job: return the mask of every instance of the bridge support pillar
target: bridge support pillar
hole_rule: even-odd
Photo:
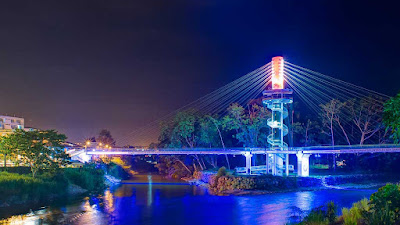
[[[269,174],[269,153],[266,153],[266,174]]]
[[[245,153],[246,161],[246,174],[249,175],[251,174],[251,170],[252,158],[252,154],[248,152]]]
[[[285,157],[285,172],[286,176],[289,176],[289,154],[286,154]]]
[[[300,152],[296,154],[297,158],[298,172],[298,176],[307,177],[309,176],[309,156],[310,158],[311,154],[304,154],[301,152]]]

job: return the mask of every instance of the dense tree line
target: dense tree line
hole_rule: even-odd
[[[398,142],[400,135],[400,121],[399,117],[400,99],[400,94],[385,103],[382,99],[369,96],[364,98],[352,99],[344,102],[334,99],[320,106],[317,117],[295,104],[292,114],[292,118],[287,124],[292,127],[292,132],[286,137],[291,145],[295,147],[325,145],[353,145],[382,144]],[[240,147],[269,147],[267,137],[270,133],[270,129],[267,124],[267,120],[271,117],[271,112],[265,107],[260,104],[253,103],[243,107],[235,102],[226,109],[226,115],[204,115],[195,110],[179,111],[174,118],[161,124],[161,132],[158,143],[152,146],[160,148],[217,148]],[[374,161],[379,165],[388,160],[389,156],[382,154],[377,154],[373,156],[367,155],[340,155],[340,159],[349,162],[353,166],[363,166],[363,158]],[[211,156],[205,157],[193,156],[195,162],[189,161],[194,170],[209,167],[216,167],[217,160]],[[180,157],[179,161],[173,160],[179,164],[185,164],[185,159]],[[334,156],[332,167],[336,166],[336,156]]]

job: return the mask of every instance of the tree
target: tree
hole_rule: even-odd
[[[343,103],[336,99],[332,99],[332,100],[325,104],[321,104],[322,112],[321,117],[322,115],[322,121],[323,127],[327,129],[328,130],[323,130],[324,133],[331,137],[331,145],[334,146],[335,144],[334,126],[334,122],[338,123],[345,135],[348,142],[349,142],[349,140],[346,133],[345,133],[343,128],[340,123],[340,119],[339,115],[343,106]],[[336,154],[333,154],[333,168],[336,169]]]
[[[387,130],[391,129],[392,137],[395,143],[399,143],[400,139],[400,92],[397,96],[392,98],[385,103],[384,106],[383,122],[386,127],[386,131]]]
[[[198,139],[199,141],[199,137],[198,128],[197,130],[199,124],[198,122],[198,118],[194,111],[183,111],[185,112],[180,112],[175,116],[174,120],[175,126],[173,130],[173,140],[182,146],[187,146],[191,148],[197,147],[196,146]]]
[[[0,139],[0,154],[2,154],[4,158],[4,167],[6,167],[7,157],[8,156],[10,157],[15,154],[14,150],[16,149],[16,145],[15,136],[13,135],[8,135],[6,136],[1,136]]]
[[[28,164],[31,170],[33,178],[37,173],[41,169],[55,169],[67,164],[68,156],[63,149],[62,142],[66,141],[66,136],[64,134],[60,134],[53,130],[37,131],[29,131],[17,130],[10,135],[14,142],[15,149],[22,160],[22,162]]]
[[[212,116],[207,116],[207,117],[214,125],[218,133],[219,139],[220,137],[221,144],[224,150],[225,150],[225,143],[223,139],[222,134],[220,127],[223,123],[222,120],[216,118]],[[227,162],[228,169],[230,169],[230,164],[229,159],[227,154],[225,154],[225,158]]]
[[[113,138],[110,131],[106,130],[107,129],[102,129],[99,134],[98,139],[97,137],[97,142],[102,143],[102,144],[110,146],[110,147],[115,146],[116,142]]]
[[[335,125],[336,124],[339,126],[343,133],[345,137],[348,144],[350,145],[350,141],[346,132],[342,124],[340,114],[341,116],[344,107],[344,103],[343,103],[337,99],[332,99],[332,100],[325,104],[321,104],[320,106],[322,109],[322,115],[321,113],[323,127],[325,128],[324,133],[331,137],[331,145],[334,146],[335,144],[335,135],[334,131]]]
[[[308,146],[319,145],[319,137],[321,132],[321,128],[317,122],[310,119],[308,119],[304,124],[299,122],[293,123],[292,128],[295,134],[300,136],[298,145],[299,144],[306,147]]]
[[[322,112],[322,121],[323,127],[327,128],[328,130],[327,132],[325,129],[324,133],[331,137],[331,145],[334,146],[335,144],[335,137],[334,132],[335,124],[338,125],[344,136],[346,140],[347,144],[351,145],[350,140],[344,127],[342,123],[342,120],[341,115],[343,115],[343,111],[345,108],[345,104],[337,99],[332,99],[332,100],[325,104],[321,104]]]
[[[267,120],[269,117],[269,112],[265,108],[258,105],[257,104],[249,105],[247,110],[238,104],[234,103],[227,108],[228,115],[223,118],[223,128],[227,130],[234,130],[236,133],[234,137],[241,143],[246,147],[258,147],[260,146],[265,147],[268,145],[266,139],[267,135],[261,135],[269,133],[269,128],[267,124]]]
[[[366,141],[372,137],[379,131],[383,128],[382,120],[383,104],[381,103],[381,99],[377,99],[372,97],[365,97],[365,98],[349,100],[346,104],[346,106],[349,110],[351,114],[354,123],[360,132],[360,139],[359,144],[363,145],[365,141]]]

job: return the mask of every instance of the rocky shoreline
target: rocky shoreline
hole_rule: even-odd
[[[400,178],[385,174],[368,174],[331,176],[311,177],[293,177],[288,179],[296,179],[295,187],[288,186],[277,189],[273,187],[273,188],[263,190],[255,185],[252,186],[247,189],[236,188],[237,183],[235,187],[232,187],[232,176],[230,176],[231,181],[226,182],[227,178],[224,178],[223,187],[217,187],[221,182],[218,183],[218,179],[216,179],[216,173],[210,172],[197,172],[194,176],[194,178],[190,178],[182,179],[193,185],[200,186],[207,188],[211,194],[215,195],[224,196],[234,195],[238,196],[243,195],[260,195],[277,193],[301,191],[314,191],[330,189],[344,190],[365,189],[377,189],[388,183],[396,183],[400,181]],[[263,179],[263,176],[256,177],[248,176],[247,179]],[[273,178],[269,177],[265,177],[270,183]],[[276,179],[286,179],[281,177]]]

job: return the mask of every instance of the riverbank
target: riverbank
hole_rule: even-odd
[[[338,208],[333,201],[331,201],[322,206],[312,209],[308,215],[303,218],[298,224],[319,224],[323,225],[324,224],[328,225],[333,224],[341,225],[352,224],[400,224],[400,216],[399,212],[400,204],[400,184],[392,184],[390,183],[378,189],[378,191],[372,194],[369,199],[365,198],[360,201],[353,203],[351,208],[341,208],[341,216],[337,216]]]
[[[328,201],[334,201],[338,204],[338,208],[351,207],[351,204],[371,195],[375,190],[339,190],[331,189],[315,191],[304,191],[273,193],[265,195],[225,196],[210,195],[206,189],[177,180],[166,179],[159,175],[142,174],[131,178],[114,187],[107,188],[102,195],[90,195],[90,197],[56,201],[47,205],[20,213],[16,212],[5,219],[5,224],[25,224],[30,223],[41,224],[63,224],[63,220],[68,224],[169,224],[182,225],[190,223],[194,225],[215,224],[285,224],[291,221],[292,216],[300,210],[304,212],[304,216],[313,208],[324,204]],[[0,220],[0,225],[4,221]]]
[[[14,173],[6,172],[0,172],[0,204],[0,211],[6,212],[10,209],[15,213],[14,211],[24,211],[50,204],[61,199],[68,199],[79,198],[89,194],[101,194],[109,186],[120,183],[120,179],[105,173],[109,172],[104,167],[94,164],[87,164],[78,168],[64,168],[51,172],[44,172],[35,177],[28,173],[24,173],[25,169],[9,169]],[[20,174],[16,172],[22,171]]]
[[[194,179],[189,181],[195,185],[207,187],[211,194],[218,195],[255,195],[275,193],[299,191],[313,191],[327,189],[341,189],[345,190],[356,189],[368,189],[381,187],[390,182],[396,182],[400,181],[400,177],[398,175],[388,174],[366,174],[350,175],[330,176],[308,177],[281,177],[269,175],[251,176],[243,176],[231,175],[222,169],[218,173],[212,172],[197,171],[193,174]]]

